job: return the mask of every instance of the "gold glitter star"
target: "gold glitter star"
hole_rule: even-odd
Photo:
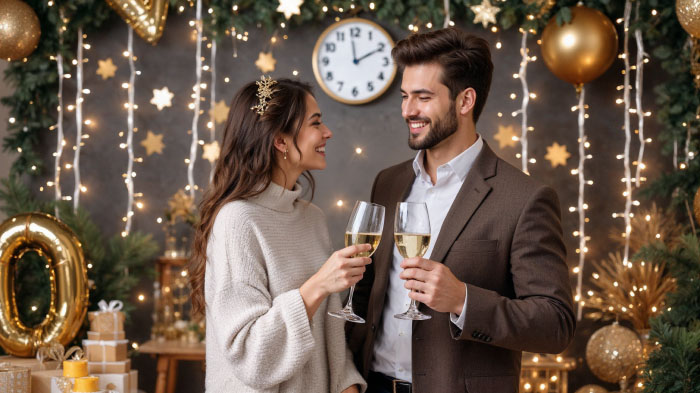
[[[171,101],[174,96],[174,93],[170,92],[167,86],[160,89],[153,89],[153,96],[149,103],[155,105],[160,112],[164,107],[171,107],[172,105]]]
[[[191,213],[194,209],[194,204],[193,200],[190,195],[186,193],[180,188],[168,201],[168,210],[171,216],[171,220],[174,221],[178,217],[185,217]]]
[[[258,58],[254,64],[264,73],[268,73],[274,71],[275,67],[276,61],[273,56],[272,52],[260,52]]]
[[[164,143],[162,142],[163,134],[155,134],[151,131],[147,131],[147,137],[139,143],[146,148],[147,155],[149,156],[155,153],[161,154],[164,147]]]
[[[276,11],[280,12],[284,14],[287,21],[293,15],[300,15],[300,7],[304,0],[279,0],[279,5],[276,10]]]
[[[212,164],[219,158],[220,152],[220,147],[217,141],[215,141],[208,144],[203,144],[203,149],[204,151],[202,157],[207,160]]]
[[[103,77],[101,79],[105,80],[111,77],[114,77],[118,66],[113,65],[113,61],[110,57],[105,60],[98,60],[98,69],[95,73]]]
[[[506,127],[498,125],[499,131],[494,137],[499,143],[499,148],[502,149],[507,146],[510,147],[514,147],[517,143],[517,137],[515,133],[512,125]]]
[[[483,0],[480,5],[474,5],[469,8],[475,13],[474,24],[481,23],[485,29],[489,23],[497,24],[496,15],[500,10],[499,8],[491,4],[489,0]]]
[[[560,145],[556,142],[554,142],[553,145],[547,147],[547,154],[545,155],[545,159],[549,160],[553,168],[559,165],[565,166],[567,160],[571,155],[568,153],[566,145]]]
[[[228,116],[229,109],[226,104],[224,100],[219,100],[214,106],[214,107],[209,110],[209,116],[214,119],[215,123],[218,124],[225,122]]]

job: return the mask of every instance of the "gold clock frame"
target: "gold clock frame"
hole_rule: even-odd
[[[380,90],[375,94],[363,100],[355,101],[346,99],[337,95],[326,86],[318,68],[317,56],[320,46],[327,34],[342,25],[355,22],[365,23],[371,25],[381,32],[390,42],[392,49],[396,45],[390,34],[381,26],[377,23],[367,19],[354,17],[356,18],[348,18],[334,23],[327,27],[320,35],[314,47],[312,55],[312,68],[317,82],[325,93],[330,97],[339,102],[350,105],[360,105],[368,103],[375,100],[383,95],[393,83],[397,72],[397,66],[393,62],[393,69],[388,83]]]

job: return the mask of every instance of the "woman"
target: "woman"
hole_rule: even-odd
[[[327,311],[342,308],[338,293],[360,280],[370,259],[351,257],[359,252],[369,250],[369,245],[351,246],[333,253],[323,213],[315,205],[299,199],[303,189],[297,181],[302,174],[309,180],[313,198],[314,182],[308,171],[326,168],[325,146],[332,133],[321,121],[320,111],[308,85],[287,79],[277,80],[264,79],[242,87],[233,99],[213,180],[200,205],[201,221],[196,231],[191,270],[193,313],[206,315],[206,393],[281,392],[356,393],[365,389],[365,383],[353,364],[352,356],[346,346],[342,320],[327,316]]]

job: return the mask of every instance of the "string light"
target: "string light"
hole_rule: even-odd
[[[528,123],[527,110],[531,96],[527,81],[527,66],[528,62],[532,61],[528,55],[529,50],[527,47],[527,42],[528,32],[522,29],[520,29],[522,36],[520,52],[522,57],[519,70],[517,77],[521,83],[523,93],[522,96],[521,107],[522,108],[513,113],[521,115],[521,135],[520,139],[521,147],[521,163],[523,172],[529,175],[528,166],[528,139],[527,135],[528,129],[527,121]]]
[[[195,197],[194,167],[197,155],[198,128],[198,124],[200,112],[200,104],[202,84],[201,85],[202,62],[201,49],[202,51],[202,0],[197,0],[196,11],[196,29],[197,33],[196,52],[196,82],[194,88],[194,103],[193,107],[194,111],[191,130],[192,136],[187,174],[188,180],[187,188],[193,201]]]
[[[81,180],[80,175],[80,156],[83,136],[82,135],[82,129],[83,123],[82,119],[83,89],[83,38],[82,27],[78,27],[77,57],[76,78],[76,127],[75,151],[73,163],[74,180],[73,208],[75,212],[79,205]]]
[[[579,160],[578,169],[571,171],[572,175],[577,175],[579,180],[578,193],[578,208],[570,207],[571,212],[578,211],[579,219],[579,228],[578,232],[579,242],[579,247],[576,251],[579,255],[579,259],[578,268],[576,294],[575,298],[578,303],[577,308],[577,319],[581,321],[582,313],[582,306],[579,300],[581,299],[582,281],[585,262],[585,254],[588,250],[586,243],[588,239],[585,234],[585,224],[588,220],[585,215],[585,210],[588,206],[584,202],[584,188],[587,183],[584,174],[584,166],[585,160],[591,157],[585,153],[585,149],[590,146],[584,129],[585,123],[585,86],[581,85],[579,95],[579,101],[578,106],[572,107],[572,111],[578,111],[579,147]]]
[[[216,40],[213,40],[211,44],[211,60],[210,58],[211,65],[211,79],[210,102],[210,143],[214,143],[216,140],[216,130],[215,111],[212,109],[216,102],[216,59],[217,47]],[[215,168],[215,161],[210,161],[210,172],[209,181],[211,182],[213,179]]]
[[[450,1],[448,0],[444,0],[444,11],[445,17],[443,25],[443,28],[446,28],[450,26],[451,19],[450,8]],[[373,3],[369,6],[374,10]]]
[[[624,12],[624,37],[623,44],[624,52],[622,56],[624,61],[624,83],[623,87],[624,109],[624,124],[625,136],[624,159],[625,205],[624,217],[625,225],[623,264],[627,264],[629,259],[629,255],[631,228],[631,222],[630,217],[632,202],[632,192],[630,162],[631,133],[630,126],[630,82],[629,43],[629,24],[631,12],[631,0],[626,0]]]
[[[125,221],[125,228],[121,236],[126,237],[129,233],[131,229],[134,200],[134,191],[133,178],[136,174],[133,170],[134,156],[133,144],[134,124],[134,113],[135,107],[134,103],[135,89],[135,78],[136,74],[133,51],[133,30],[129,25],[128,30],[128,55],[130,71],[130,76],[128,90],[127,123],[127,139],[126,146],[128,155],[127,170],[124,175],[127,192],[127,213],[123,220]]]
[[[57,132],[57,149],[54,155],[55,159],[54,170],[54,180],[55,200],[58,201],[62,200],[62,194],[60,184],[61,169],[60,164],[64,146],[63,119],[63,81],[64,77],[63,58],[60,49],[63,44],[63,37],[62,33],[65,21],[62,8],[59,7],[59,16],[61,23],[59,26],[58,39],[59,37],[59,49],[56,55],[57,68],[58,72],[58,94],[57,122],[56,126]],[[54,212],[56,217],[59,218],[59,210],[57,205]]]

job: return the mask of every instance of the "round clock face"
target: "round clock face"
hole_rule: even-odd
[[[369,102],[381,96],[391,84],[396,74],[396,67],[391,57],[391,53],[394,43],[388,33],[380,26],[374,22],[359,18],[350,18],[331,25],[320,36],[315,46],[312,57],[313,68],[316,79],[324,91],[331,97],[338,101],[348,104],[361,104]]]

